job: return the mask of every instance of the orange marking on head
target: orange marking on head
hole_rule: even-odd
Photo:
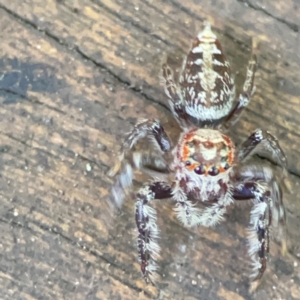
[[[225,169],[220,166],[219,168],[219,172],[222,173],[226,171]]]
[[[190,154],[190,150],[188,146],[189,145],[184,144],[183,149],[183,160],[185,161],[189,158]]]
[[[227,145],[230,146],[232,145],[232,141],[231,140],[228,136],[224,135],[222,135],[223,138]]]
[[[198,163],[194,163],[186,167],[188,168],[188,169],[192,171],[193,170],[198,166]]]
[[[234,159],[234,155],[232,150],[231,150],[228,155],[228,164],[231,166],[233,162]]]
[[[190,156],[190,149],[188,144],[186,143],[188,143],[194,139],[195,133],[196,130],[193,130],[191,131],[185,135],[184,139],[183,150],[182,157],[184,161],[188,160]]]
[[[195,135],[195,131],[198,129],[194,129],[196,130],[193,130],[187,133],[185,136],[184,140],[187,142],[191,141],[194,137]]]
[[[234,160],[234,145],[230,138],[227,136],[226,135],[222,135],[223,138],[226,144],[229,148],[230,150],[228,154],[228,164],[231,166]]]

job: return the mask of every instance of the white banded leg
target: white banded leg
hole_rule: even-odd
[[[158,120],[154,119],[142,119],[137,122],[132,131],[128,135],[123,144],[122,148],[123,152],[130,150],[136,143],[139,140],[145,137],[149,138],[153,142],[153,146],[154,146],[156,150],[161,150],[159,151],[165,152],[170,150],[170,140],[168,136],[165,132],[164,129]]]
[[[135,213],[136,219],[136,223],[139,234],[138,235],[138,246],[139,258],[141,266],[141,270],[146,282],[154,282],[155,277],[155,273],[157,268],[155,261],[159,254],[160,248],[157,242],[159,231],[156,222],[156,212],[152,207],[148,206],[149,202],[155,199],[163,199],[172,197],[171,187],[167,183],[163,182],[154,182],[141,187],[136,196]]]
[[[252,262],[252,273],[250,276],[254,281],[261,278],[266,268],[267,259],[269,251],[269,246],[270,228],[272,224],[273,214],[272,216],[273,206],[276,201],[274,198],[278,196],[273,194],[272,188],[269,181],[263,181],[269,178],[262,179],[261,174],[257,174],[257,176],[241,183],[233,189],[233,198],[239,201],[252,199],[254,205],[251,212],[248,241],[249,252]],[[279,197],[281,197],[280,193]]]
[[[249,231],[249,253],[251,257],[253,270],[252,271],[251,277],[253,281],[250,286],[250,293],[256,290],[260,282],[260,278],[262,277],[266,267],[270,244],[271,229],[276,231],[276,237],[280,238],[282,245],[282,252],[287,251],[286,242],[285,211],[283,204],[282,192],[271,168],[265,166],[252,165],[242,167],[237,174],[237,182],[239,182],[233,189],[233,198],[238,201],[252,199],[254,206],[251,212],[251,215]]]
[[[175,83],[172,69],[166,64],[163,64],[160,76],[161,82],[161,83],[164,87],[165,92],[168,98],[169,98],[169,102],[170,108],[174,116],[182,128],[186,128],[190,126],[189,125],[188,117],[185,110],[184,101],[180,87]]]
[[[266,151],[270,154],[272,159],[281,166],[282,166],[285,172],[287,165],[287,160],[285,155],[279,144],[278,140],[272,134],[267,131],[259,129],[256,129],[247,139],[240,147],[240,149],[238,152],[238,160],[241,162],[253,155],[262,152],[266,152]]]
[[[253,269],[252,270],[253,272],[250,277],[254,280],[257,280],[261,278],[266,268],[268,254],[269,254],[269,232],[271,224],[272,218],[272,208],[271,210],[272,201],[269,196],[270,196],[270,192],[264,192],[257,189],[256,193],[255,202],[254,206],[251,213],[248,242],[249,240],[249,254],[252,260]]]

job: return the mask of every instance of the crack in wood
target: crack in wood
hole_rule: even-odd
[[[170,112],[169,108],[167,105],[160,102],[151,97],[142,91],[142,89],[132,85],[130,81],[124,78],[122,78],[106,66],[97,61],[86,54],[76,45],[74,45],[73,50],[78,54],[84,59],[92,63],[110,75],[124,86],[139,94],[146,100],[153,103],[158,106]],[[43,32],[46,36],[62,46],[69,50],[69,45],[61,39],[46,29],[40,30],[36,24],[20,16],[4,6],[0,3],[0,8],[20,22],[27,25],[36,30],[40,32]]]
[[[253,4],[247,0],[235,0],[238,2],[243,3],[247,6],[257,11],[261,11],[262,12],[266,15],[280,22],[280,23],[284,24],[289,28],[295,32],[299,32],[299,26],[296,24],[290,22],[282,18],[277,17],[272,14],[262,7],[258,6]]]
[[[119,14],[108,7],[106,6],[102,3],[96,0],[89,0],[93,3],[102,8],[112,15],[116,17],[122,21],[126,23],[128,23],[135,27],[139,30],[145,34],[150,35],[154,37],[158,40],[169,46],[175,47],[175,45],[167,40],[164,39],[158,35],[154,33],[150,33],[152,32],[147,28],[143,26],[129,17],[124,15]]]
[[[17,96],[18,96],[23,99],[32,103],[33,103],[44,106],[63,115],[68,115],[65,112],[55,107],[49,105],[38,100],[34,99],[31,98],[23,94],[18,93],[9,89],[4,88],[0,88],[0,91]]]

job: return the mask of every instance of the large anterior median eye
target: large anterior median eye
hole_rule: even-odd
[[[212,166],[208,173],[209,175],[214,176],[215,176],[219,174],[219,169],[217,168],[218,167]]]
[[[201,165],[200,165],[194,169],[195,173],[199,175],[205,174],[206,170],[205,166]]]

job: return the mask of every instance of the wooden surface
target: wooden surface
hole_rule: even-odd
[[[300,56],[299,52],[300,8],[297,0],[274,1],[230,0],[203,1],[197,0],[142,0],[138,1],[116,0],[0,0],[0,138],[0,281],[1,299],[277,299],[300,299],[300,205],[298,197],[300,190],[300,117]],[[159,262],[161,279],[156,287],[146,286],[139,272],[134,236],[133,200],[126,200],[121,214],[110,220],[104,205],[113,181],[105,174],[114,161],[124,135],[138,118],[152,116],[160,119],[171,136],[177,136],[179,129],[166,107],[166,98],[157,78],[164,57],[171,57],[178,66],[197,32],[203,27],[203,21],[207,19],[212,22],[235,72],[238,91],[243,83],[252,37],[258,38],[259,71],[256,81],[257,91],[241,120],[231,134],[237,144],[258,127],[268,129],[278,137],[289,161],[289,177],[295,194],[285,194],[289,234],[289,252],[284,258],[280,254],[280,245],[273,242],[268,268],[263,281],[257,292],[249,295],[249,283],[246,276],[248,259],[245,239],[249,206],[234,207],[228,213],[227,221],[213,229],[202,228],[188,229],[182,227],[174,216],[170,202],[163,206],[153,205],[157,208],[161,235],[162,256]]]

